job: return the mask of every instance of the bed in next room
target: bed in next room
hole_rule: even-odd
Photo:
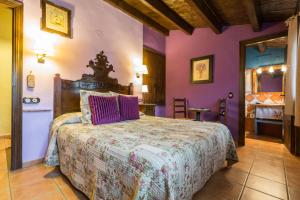
[[[84,123],[80,109],[80,90],[103,92],[111,91],[128,95],[132,94],[132,84],[125,86],[120,85],[117,80],[109,77],[108,73],[114,69],[108,63],[107,58],[102,51],[94,61],[90,61],[89,65],[94,71],[94,75],[83,75],[82,79],[77,81],[62,80],[58,74],[55,78],[54,93],[54,114],[56,118],[53,123],[51,131],[51,137],[46,158],[46,164],[53,166],[59,166],[62,173],[70,180],[73,185],[91,199],[170,199],[179,200],[192,199],[193,194],[200,190],[212,175],[224,166],[226,160],[231,164],[238,161],[234,142],[228,128],[221,123],[205,122],[154,117],[141,114],[138,119],[99,125],[95,125]]]

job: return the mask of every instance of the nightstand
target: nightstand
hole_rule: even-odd
[[[156,104],[146,103],[140,103],[139,106],[139,110],[147,115],[154,116],[155,116],[155,108]]]

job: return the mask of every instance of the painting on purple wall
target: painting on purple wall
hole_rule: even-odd
[[[195,84],[208,83],[212,83],[213,81],[213,63],[214,57],[213,55],[209,55],[207,56],[199,57],[191,59],[191,82]]]

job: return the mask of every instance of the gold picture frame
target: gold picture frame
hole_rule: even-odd
[[[194,84],[199,84],[212,83],[213,81],[213,63],[214,57],[213,55],[209,55],[207,56],[199,57],[191,59],[191,73],[190,71],[191,82]]]
[[[58,34],[62,36],[70,38],[72,37],[71,30],[71,10],[55,4],[49,1],[45,0],[41,0],[42,14],[41,25],[41,29],[45,31]]]

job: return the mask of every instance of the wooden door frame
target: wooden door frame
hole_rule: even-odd
[[[166,57],[165,53],[159,51],[153,48],[146,45],[143,45],[143,63],[144,61],[144,51],[147,51],[160,56],[163,57],[164,57],[164,61],[165,75],[166,73]],[[165,78],[165,85],[164,89],[165,93],[165,98],[164,98],[165,100],[163,104],[157,104],[157,106],[166,106],[166,76]],[[153,103],[152,101],[151,103]],[[143,83],[144,85],[144,82]],[[143,98],[144,100],[144,97]]]
[[[0,4],[4,5],[12,9],[13,13],[13,25],[12,30],[13,28],[12,43],[12,117],[11,124],[12,122],[11,139],[11,169],[14,170],[22,167],[22,95],[23,87],[22,89],[23,61],[23,3],[19,1],[15,0],[0,0]]]
[[[245,144],[245,74],[246,54],[246,45],[253,43],[259,42],[265,40],[267,40],[280,37],[287,36],[288,32],[286,31],[282,31],[284,32],[280,32],[266,35],[246,40],[240,41],[240,71],[239,76],[240,74],[239,90],[240,94],[239,95],[239,130],[238,145],[240,146],[244,146]]]

